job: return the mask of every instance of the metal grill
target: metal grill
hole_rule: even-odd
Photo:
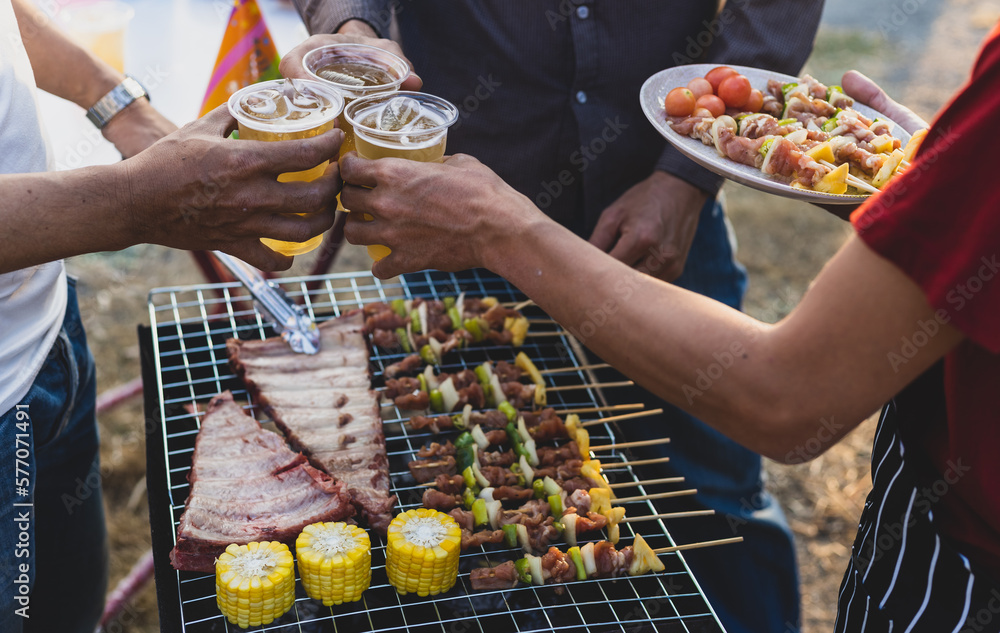
[[[266,415],[251,404],[245,389],[229,368],[225,345],[226,338],[259,339],[275,335],[252,307],[250,296],[237,283],[153,289],[149,296],[150,328],[141,329],[146,396],[148,476],[161,630],[196,633],[243,630],[228,623],[215,606],[214,575],[173,571],[168,556],[188,492],[187,478],[201,413],[190,413],[192,403],[203,405],[213,396],[228,388],[252,416],[268,425]],[[493,545],[462,551],[459,580],[451,591],[435,597],[400,596],[385,580],[385,541],[372,533],[372,585],[360,602],[328,607],[306,597],[299,582],[294,608],[273,624],[253,630],[314,632],[395,631],[448,633],[518,631],[652,631],[719,632],[723,629],[680,553],[660,556],[667,570],[656,574],[500,591],[472,592],[468,572],[475,567],[520,558],[520,552]],[[453,296],[464,290],[468,296],[493,296],[503,302],[518,302],[525,298],[503,279],[481,271],[454,274],[431,272],[405,276],[393,282],[381,282],[366,272],[283,279],[275,282],[319,322],[372,302],[403,298]],[[522,310],[533,322],[524,350],[541,370],[566,367],[574,370],[547,375],[551,386],[590,383],[579,348],[534,305]],[[404,413],[389,405],[382,409],[392,483],[400,511],[419,506],[424,488],[415,485],[406,467],[418,449],[436,436],[409,428]],[[593,408],[615,403],[613,395],[592,387],[551,393],[549,402],[556,410]],[[441,372],[473,367],[486,360],[514,360],[513,347],[471,347],[448,355]],[[630,544],[637,530],[654,548],[674,545],[663,519],[621,525],[621,545]],[[374,348],[370,363],[376,387],[381,385],[383,368],[404,357]],[[621,435],[614,423],[589,427],[594,445],[614,443]],[[665,511],[647,500],[627,504],[627,516],[634,517]],[[607,471],[613,481],[638,481],[638,469],[628,466]],[[607,468],[628,459],[617,451],[599,456]],[[583,420],[611,416],[613,412],[582,413]],[[647,492],[640,484],[629,495]]]

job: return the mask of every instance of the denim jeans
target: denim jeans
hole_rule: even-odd
[[[4,633],[36,632],[43,633],[93,632],[102,613],[107,583],[107,538],[102,500],[97,428],[95,411],[96,393],[94,362],[87,345],[77,303],[75,280],[69,279],[67,311],[59,335],[29,392],[16,407],[0,416],[0,457],[4,479],[0,487],[0,556],[5,561],[0,571],[0,630]]]
[[[630,440],[669,436],[672,441],[666,446],[634,451],[638,457],[670,456],[670,462],[657,469],[655,476],[684,476],[686,488],[697,488],[698,494],[687,500],[684,509],[714,509],[718,515],[706,519],[686,518],[667,521],[667,527],[678,544],[741,535],[744,543],[686,552],[684,556],[729,633],[785,633],[799,630],[798,576],[792,535],[779,505],[763,488],[761,456],[737,444],[681,410],[643,391],[630,394],[645,401],[648,407],[663,407],[665,427],[623,421],[622,425]],[[721,202],[712,199],[704,206],[684,273],[674,284],[740,309],[747,282],[746,270],[735,260],[733,238]]]

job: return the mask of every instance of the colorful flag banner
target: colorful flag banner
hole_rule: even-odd
[[[256,0],[234,0],[234,4],[199,115],[202,116],[227,101],[230,95],[248,85],[261,81],[281,78],[278,68],[279,57],[273,40],[258,6]]]

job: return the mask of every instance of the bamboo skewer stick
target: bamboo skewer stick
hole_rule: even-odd
[[[655,439],[643,440],[596,446],[591,446],[589,450],[596,452],[598,451],[613,450],[625,448],[648,446],[670,443],[670,438],[657,438]]]
[[[622,462],[618,462],[607,464],[602,463],[601,468],[603,470],[610,470],[632,466],[638,466],[665,463],[670,461],[670,457],[658,457],[660,458],[655,458]]]
[[[552,387],[546,387],[546,393],[567,391],[590,388],[610,388],[631,386],[635,384],[633,381],[628,380],[626,381],[622,381],[602,383],[589,383],[575,384]]]
[[[584,371],[588,370],[610,368],[611,366],[606,363],[598,363],[594,364],[548,369],[539,371],[540,374],[544,375],[576,371]]]
[[[688,490],[673,491],[622,498],[617,498],[612,501],[620,505],[626,503],[677,497],[682,496],[690,496],[697,493],[697,489],[686,489]]]
[[[848,174],[847,179],[848,184],[854,187],[870,193],[878,193],[880,190],[855,176]],[[819,163],[834,170],[837,166],[825,160],[818,160]]]
[[[557,410],[557,413],[567,414],[594,413],[612,411],[624,411],[642,409],[645,407],[642,403],[629,403],[627,404],[622,404],[605,406],[576,408]]]
[[[700,542],[656,549],[652,550],[657,555],[661,554],[709,547],[713,546],[738,543],[743,541],[743,537],[734,537],[732,538],[722,539],[711,541]]]
[[[688,511],[656,514],[644,516],[628,517],[623,518],[620,523],[638,522],[650,520],[665,519],[684,518],[715,515],[715,510],[698,510],[696,511]]]
[[[676,477],[671,477],[642,481],[629,481],[610,484],[609,488],[614,489],[633,487],[643,485],[653,485],[671,483],[678,483],[683,482],[685,478],[681,476]]]
[[[556,331],[527,332],[526,337],[529,338],[536,338],[559,337],[570,334],[564,330],[554,330]]]
[[[663,409],[661,408],[649,410],[639,411],[634,413],[622,414],[605,418],[600,418],[581,422],[579,426],[586,427],[593,426],[598,424],[616,421],[621,421],[638,418],[656,415],[663,413]]]
[[[526,307],[536,305],[534,301],[530,299],[528,299],[521,302],[503,302],[499,304],[505,308],[509,308],[520,311]]]

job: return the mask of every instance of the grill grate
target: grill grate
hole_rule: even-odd
[[[261,339],[275,334],[251,306],[249,294],[238,283],[153,289],[149,296],[150,323],[144,365],[146,392],[148,470],[158,594],[162,630],[202,633],[243,630],[228,623],[215,606],[214,575],[173,571],[167,558],[188,491],[187,477],[201,414],[187,410],[193,402],[203,405],[213,396],[229,388],[250,414],[267,425],[266,415],[250,403],[246,390],[227,365],[226,338]],[[561,586],[523,587],[508,591],[472,592],[468,572],[485,563],[495,564],[520,557],[513,551],[490,545],[463,552],[457,586],[446,594],[428,598],[398,595],[385,581],[384,540],[372,534],[373,583],[360,602],[331,607],[306,598],[300,583],[294,608],[273,624],[253,630],[313,632],[395,631],[449,633],[513,631],[647,631],[720,632],[722,627],[680,553],[661,556],[667,570],[646,576],[582,581]],[[425,272],[383,283],[364,272],[277,280],[281,288],[319,322],[373,301],[420,297],[441,298],[464,291],[470,296],[493,296],[506,303],[525,298],[504,280],[479,270],[456,274]],[[403,413],[394,407],[382,408],[393,493],[399,497],[398,511],[420,506],[422,488],[414,484],[406,465],[434,435],[411,430]],[[531,332],[553,331],[553,336],[530,337],[522,348],[540,369],[583,366],[587,362],[554,323],[535,323]],[[551,393],[549,404],[558,410],[614,404],[613,391],[584,388]],[[472,367],[488,359],[512,361],[516,352],[508,346],[466,348],[447,357],[442,372]],[[653,548],[674,545],[662,519],[621,525],[622,544],[630,544],[637,529]],[[387,354],[376,348],[370,361],[376,387],[382,384],[382,369],[403,357],[403,353]],[[583,369],[547,375],[549,385],[582,384],[591,379]],[[595,445],[612,443],[620,436],[614,424],[599,424],[588,428]],[[627,516],[649,515],[664,511],[646,500],[627,504]],[[637,481],[637,472],[630,466],[608,471],[613,481]],[[627,460],[622,453],[601,454],[605,466]],[[529,318],[544,319],[545,315],[533,305],[523,311]],[[606,417],[612,413],[593,413],[582,418]],[[644,486],[636,486],[630,494],[645,494]]]

